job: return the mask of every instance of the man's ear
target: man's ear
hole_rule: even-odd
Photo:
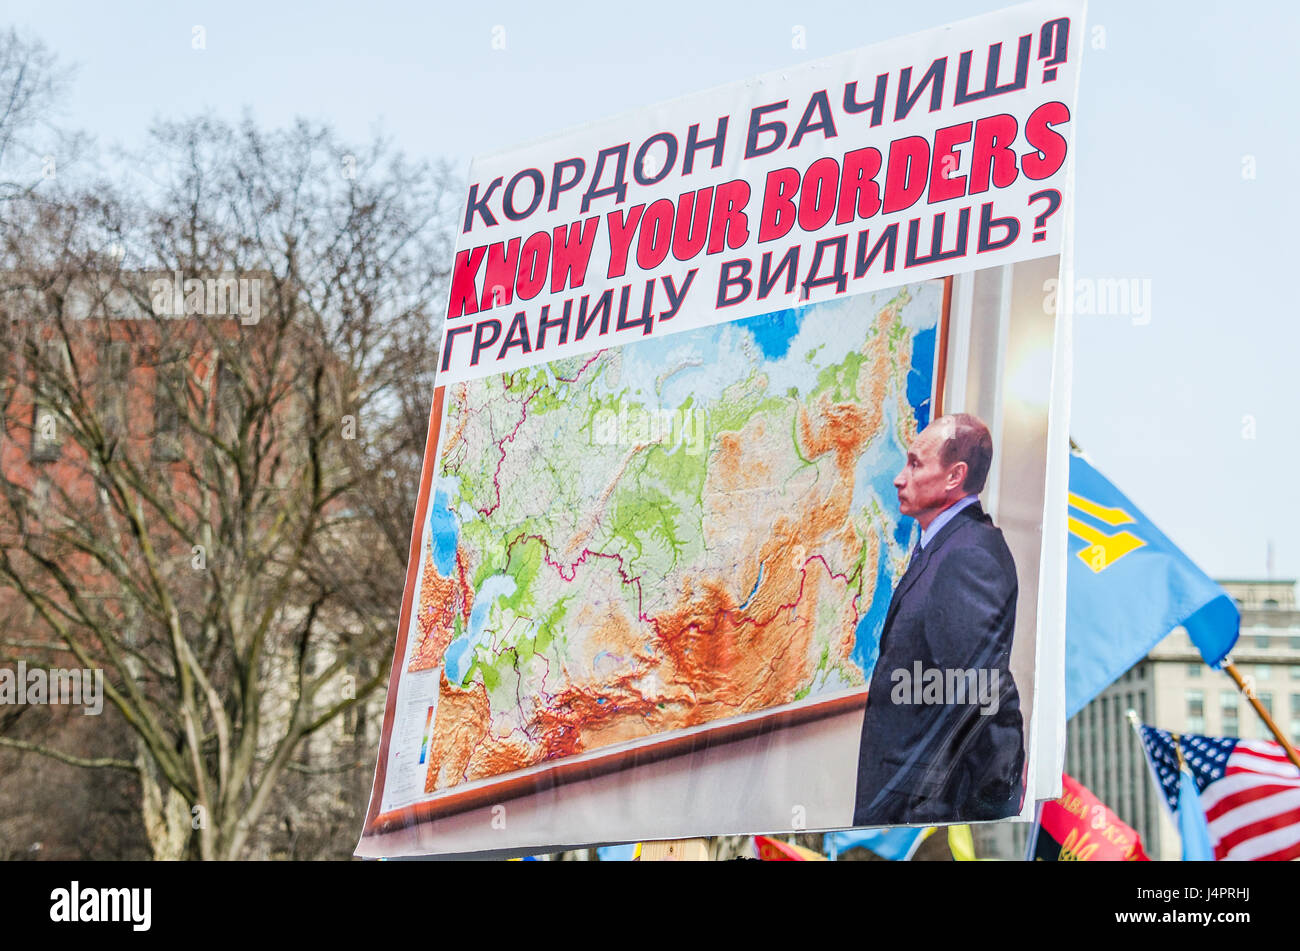
[[[963,461],[954,464],[950,470],[946,482],[946,486],[949,490],[963,486],[966,480],[968,469],[968,464]]]

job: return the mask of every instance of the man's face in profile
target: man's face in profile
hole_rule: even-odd
[[[959,461],[945,467],[940,460],[940,452],[946,433],[946,422],[937,420],[915,437],[909,449],[903,469],[896,477],[893,484],[897,490],[901,513],[927,523],[930,516],[945,508],[953,499],[953,490],[958,488],[964,476],[964,464]]]

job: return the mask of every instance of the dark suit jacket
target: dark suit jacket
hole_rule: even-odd
[[[881,637],[878,659],[871,678],[861,738],[854,826],[994,819],[1018,814],[1023,796],[1023,732],[1018,693],[1009,668],[1018,588],[1014,562],[1001,533],[977,502],[963,509],[935,535],[896,585]],[[997,671],[997,713],[983,715],[979,694],[963,703],[911,703],[918,660],[922,671],[942,670],[946,686],[949,671],[985,671],[985,684],[992,685],[993,671]]]

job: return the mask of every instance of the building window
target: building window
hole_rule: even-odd
[[[1101,795],[1104,801],[1111,801],[1110,779],[1113,763],[1109,716],[1109,701],[1103,697],[1100,701],[1101,740],[1102,790]]]
[[[1300,636],[1290,636],[1290,646],[1293,651],[1300,651]]]
[[[218,430],[222,439],[232,443],[237,438],[243,412],[243,404],[240,378],[227,363],[223,362],[218,373],[217,395]]]
[[[1239,737],[1240,724],[1239,719],[1239,698],[1236,691],[1223,691],[1220,695],[1220,707],[1222,727],[1222,736]]]
[[[1260,692],[1257,695],[1257,700],[1271,719],[1273,715],[1273,696],[1271,692]],[[1268,739],[1273,737],[1262,717],[1256,717],[1257,723],[1256,731],[1259,738]]]
[[[1186,675],[1190,678],[1200,678],[1202,674],[1202,664],[1192,663],[1187,666]]]
[[[68,364],[66,352],[63,346],[56,342],[47,342],[41,345],[39,358],[35,368],[36,374],[34,408],[32,424],[31,454],[34,461],[52,461],[60,456],[63,437],[63,422],[60,418],[59,410],[64,404],[58,389],[59,385],[65,381]]]
[[[1300,664],[1295,665],[1290,665],[1289,669],[1290,673],[1290,679],[1295,680],[1300,680]]]
[[[1255,665],[1255,673],[1258,680],[1266,680],[1271,679],[1271,665],[1265,664]]]
[[[1270,598],[1264,600],[1263,605],[1265,609],[1275,609],[1279,607],[1279,603],[1276,599]]]
[[[59,457],[62,439],[60,431],[61,427],[57,412],[52,404],[42,399],[36,402],[34,411],[31,448],[32,460],[40,462],[51,461]]]
[[[185,389],[186,375],[183,363],[175,362],[158,366],[156,372],[154,407],[155,417],[155,427],[153,443],[153,455],[156,460],[166,462],[179,460],[182,456],[180,433],[180,401],[185,399]]]
[[[102,358],[102,370],[99,382],[103,424],[105,435],[110,441],[120,439],[125,435],[127,416],[127,383],[130,360],[129,345],[124,341],[111,341],[105,347]]]
[[[1124,792],[1125,799],[1121,807],[1127,806],[1126,814],[1133,815],[1136,808],[1137,792],[1136,778],[1137,774],[1136,763],[1140,763],[1140,757],[1134,757],[1134,746],[1137,741],[1133,729],[1123,729],[1124,741],[1121,745],[1125,762],[1130,765],[1126,772],[1126,784]],[[1136,708],[1133,692],[1126,692],[1125,697],[1125,708],[1126,716],[1130,710],[1136,715]]]
[[[33,487],[32,496],[32,503],[35,510],[38,514],[42,514],[48,509],[50,493],[52,488],[50,479],[42,473],[36,477]],[[34,605],[28,604],[29,616],[26,621],[29,625],[34,623]]]
[[[7,349],[0,349],[0,435],[9,435],[8,416],[15,383],[11,376],[11,361]]]
[[[1269,647],[1271,642],[1270,634],[1257,634],[1254,638],[1254,644],[1257,649],[1265,649]]]
[[[1203,733],[1205,728],[1204,715],[1204,692],[1200,690],[1188,690],[1186,694],[1187,704],[1187,732]]]

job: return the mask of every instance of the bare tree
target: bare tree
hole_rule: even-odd
[[[60,166],[70,163],[88,144],[84,137],[61,128],[54,119],[72,72],[59,65],[52,53],[39,40],[25,36],[11,28],[0,32],[0,208],[7,201],[32,196],[57,178]]]
[[[4,436],[0,534],[0,579],[10,607],[33,617],[18,655],[104,669],[108,703],[137,739],[134,756],[89,756],[0,734],[0,745],[139,777],[142,822],[155,857],[235,858],[251,854],[339,853],[318,828],[349,826],[364,809],[364,784],[352,780],[341,797],[334,778],[369,772],[365,700],[381,695],[391,657],[436,350],[436,321],[449,253],[448,172],[410,164],[382,141],[350,151],[326,129],[303,123],[279,133],[202,119],[155,128],[148,154],[170,176],[141,193],[104,188],[63,199],[10,200],[0,241],[5,278],[0,292]],[[332,788],[333,815],[308,817],[305,847],[301,796]]]

